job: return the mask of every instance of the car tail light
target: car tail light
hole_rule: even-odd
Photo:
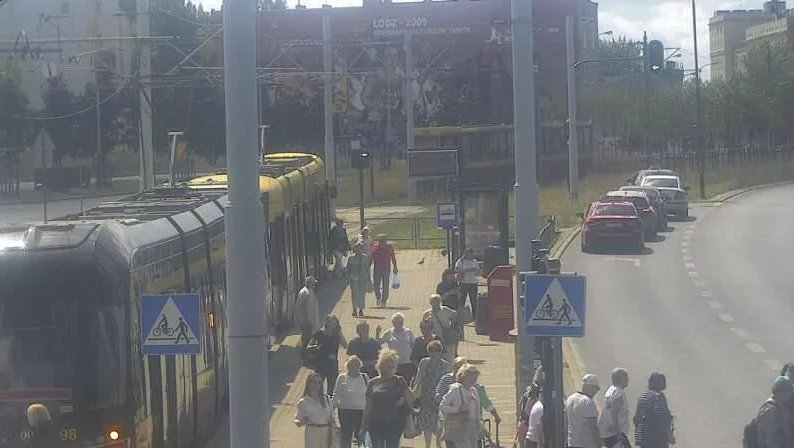
[[[650,208],[646,208],[642,209],[642,212],[645,213],[651,213],[652,211],[652,209]]]

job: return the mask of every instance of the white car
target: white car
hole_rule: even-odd
[[[667,206],[668,213],[683,218],[688,218],[688,197],[687,192],[690,188],[684,186],[679,176],[671,175],[656,175],[644,177],[641,184],[656,187],[660,192]]]

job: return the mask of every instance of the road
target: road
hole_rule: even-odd
[[[572,343],[588,372],[600,374],[603,390],[609,383],[609,372],[616,366],[626,367],[632,376],[630,395],[633,403],[646,386],[649,373],[661,370],[668,378],[668,398],[675,417],[678,446],[695,447],[700,446],[741,447],[742,428],[755,414],[761,402],[768,396],[772,382],[784,362],[792,358],[789,329],[794,310],[791,294],[794,284],[790,269],[791,249],[794,245],[794,185],[749,193],[719,206],[695,206],[689,222],[671,222],[672,230],[663,234],[664,241],[649,243],[645,254],[582,254],[576,240],[563,257],[563,269],[588,275],[587,336]]]
[[[0,224],[14,224],[35,222],[43,220],[43,204],[6,204],[0,205]],[[47,213],[49,219],[60,217],[69,214],[81,211],[81,199],[67,199],[48,202],[47,207]],[[91,208],[101,202],[110,201],[124,196],[124,195],[119,196],[87,199],[82,200],[82,205],[83,209]]]

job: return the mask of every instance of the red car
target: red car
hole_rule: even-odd
[[[632,202],[622,202],[612,200],[593,202],[586,214],[580,214],[584,221],[582,229],[581,242],[582,251],[587,252],[601,243],[611,242],[616,243],[627,243],[641,252],[644,248],[645,235],[642,217]]]

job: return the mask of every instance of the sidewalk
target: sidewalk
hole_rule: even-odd
[[[406,325],[417,333],[422,313],[429,307],[428,298],[435,289],[447,260],[436,250],[398,250],[397,256],[402,284],[401,290],[391,290],[390,307],[382,309],[372,307],[366,308],[366,319],[374,329],[379,324],[388,329],[391,314],[399,310],[406,315]],[[466,340],[459,345],[459,353],[467,358],[482,371],[480,379],[501,415],[503,422],[500,428],[500,438],[503,446],[511,445],[515,419],[514,350],[512,343],[491,342],[487,336],[477,336],[470,325],[466,330]],[[303,431],[292,423],[296,406],[301,397],[309,370],[299,367],[300,363],[297,346],[299,337],[295,335],[286,338],[282,344],[271,356],[271,400],[273,404],[270,425],[272,448],[303,448]],[[341,298],[333,308],[333,313],[339,318],[346,336],[350,339],[354,336],[354,327],[358,319],[352,317],[349,293],[346,289]],[[229,430],[227,422],[208,448],[228,448]],[[339,292],[339,285],[335,289],[321,290],[322,309],[329,309],[328,303],[335,303]],[[413,440],[403,440],[402,447],[424,447],[424,441],[421,437]],[[368,294],[367,305],[374,305],[374,294]],[[340,362],[347,356],[341,355]]]

